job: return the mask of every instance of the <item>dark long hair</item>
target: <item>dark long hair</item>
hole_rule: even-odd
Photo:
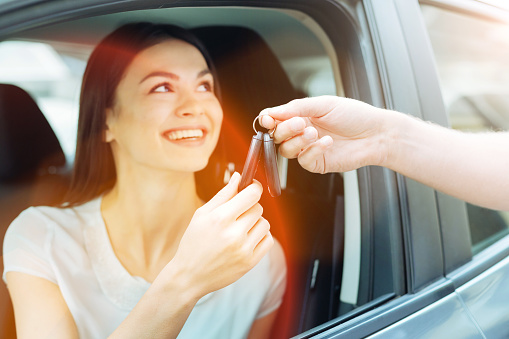
[[[89,59],[83,78],[80,100],[76,155],[70,187],[66,196],[64,206],[73,206],[82,204],[95,198],[113,187],[116,181],[116,171],[110,145],[104,141],[104,134],[106,123],[106,109],[113,106],[115,98],[115,91],[127,68],[137,54],[145,49],[169,39],[178,39],[189,43],[197,48],[203,55],[215,79],[215,72],[209,56],[201,42],[190,32],[178,26],[142,22],[123,25],[107,36],[96,46]],[[216,90],[216,95],[220,98],[218,91],[219,86],[215,86]]]

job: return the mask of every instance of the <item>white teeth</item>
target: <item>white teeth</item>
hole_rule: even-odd
[[[177,140],[191,138],[199,138],[203,137],[203,131],[200,129],[193,129],[189,130],[181,130],[173,131],[168,134],[168,138],[171,140]]]

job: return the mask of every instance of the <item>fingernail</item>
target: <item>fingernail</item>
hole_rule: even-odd
[[[304,131],[304,135],[303,133],[304,138],[309,139],[307,140],[312,140],[316,138],[316,135],[314,129],[310,127],[311,128],[306,128]]]
[[[327,147],[327,148],[331,146],[333,143],[332,137],[331,137],[328,135],[327,135],[322,138],[321,138],[320,142],[321,142],[323,146]]]
[[[268,114],[260,114],[260,116],[259,121],[262,126],[265,127],[264,121],[264,117]]]
[[[234,172],[234,173],[231,177],[229,183],[234,184],[239,179],[240,175],[238,172]]]

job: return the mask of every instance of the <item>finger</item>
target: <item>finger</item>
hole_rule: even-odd
[[[307,148],[298,155],[298,161],[301,166],[305,169],[312,172],[319,173],[324,173],[328,170],[325,168],[325,164],[323,160],[324,154],[328,148],[332,146],[333,141],[331,137],[327,135],[313,143]]]
[[[316,141],[318,137],[318,133],[314,127],[307,127],[302,134],[303,135],[296,136],[285,141],[280,145],[279,150],[280,154],[284,157],[291,159],[295,158],[306,148],[310,146],[310,144]]]
[[[270,231],[269,231],[256,246],[254,249],[253,254],[253,261],[255,264],[259,262],[269,251],[273,246],[274,244],[274,240]]]
[[[265,219],[266,218],[260,217],[250,230],[249,229],[247,243],[251,245],[251,248],[255,249],[256,247],[269,232],[270,230],[270,223]]]
[[[293,117],[288,120],[278,123],[274,132],[273,136],[275,143],[280,143],[289,138],[299,135],[303,133],[306,127],[306,123],[304,119],[299,117]]]
[[[259,121],[261,125],[262,126],[270,130],[274,128],[276,126],[276,122],[275,119],[270,116],[266,114],[262,115],[260,113],[260,117]]]
[[[270,115],[273,119],[282,121],[287,120],[293,117],[311,117],[318,118],[330,112],[337,104],[337,97],[331,96],[323,96],[321,97],[317,97],[298,99],[293,100],[286,104],[270,108],[266,108],[260,112],[260,115]],[[263,120],[268,122],[268,120],[264,119]]]
[[[258,202],[250,208],[237,218],[236,227],[242,229],[245,234],[249,233],[250,229],[255,225],[262,216],[263,212],[263,208]]]
[[[306,127],[306,123],[304,119],[299,117],[294,117],[290,119],[279,123],[278,123],[274,132],[273,137],[275,143],[280,143],[287,139],[303,133]]]
[[[231,199],[237,194],[238,190],[238,186],[240,182],[241,176],[237,171],[231,177],[227,185],[220,190],[213,198],[201,207],[202,210],[207,211],[211,211],[218,207],[222,205]]]
[[[237,219],[259,201],[263,192],[263,188],[261,184],[256,180],[254,180],[253,183],[248,186],[228,201],[216,208],[216,211],[221,214],[228,215],[235,219]]]

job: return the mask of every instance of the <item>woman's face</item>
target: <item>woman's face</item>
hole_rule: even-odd
[[[177,171],[194,172],[204,168],[217,143],[220,131],[223,115],[219,102],[215,95],[213,78],[203,56],[197,48],[181,40],[167,40],[144,50],[137,54],[127,69],[117,88],[113,107],[107,110],[107,129],[104,137],[110,144],[116,160],[117,170],[121,170],[122,166],[131,166],[135,164],[152,168]]]

